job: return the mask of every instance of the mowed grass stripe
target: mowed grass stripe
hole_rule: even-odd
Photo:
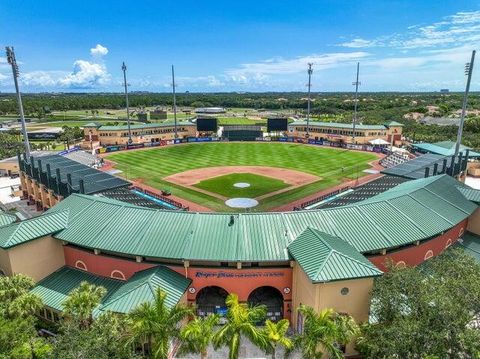
[[[319,176],[322,180],[269,198],[262,201],[258,209],[267,210],[314,193],[339,183],[346,178],[355,178],[364,175],[361,171],[369,167],[368,162],[375,160],[376,156],[370,153],[294,144],[276,143],[205,143],[201,144],[188,144],[158,148],[148,150],[117,153],[109,155],[109,159],[116,162],[119,169],[123,171],[128,178],[143,178],[146,184],[159,188],[169,187],[173,194],[220,211],[229,209],[218,199],[190,189],[174,185],[162,179],[167,176],[192,169],[221,166],[264,166],[286,168],[301,171]]]

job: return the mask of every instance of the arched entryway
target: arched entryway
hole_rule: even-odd
[[[284,301],[282,293],[277,289],[273,287],[269,286],[264,286],[256,289],[251,292],[248,298],[248,303],[251,305],[265,305],[267,308],[267,318],[273,321],[277,321],[284,318],[283,312]]]
[[[216,286],[209,286],[201,289],[197,294],[196,299],[197,315],[202,316],[207,316],[210,314],[218,314],[222,316],[226,316],[226,306],[225,301],[229,293],[224,289],[220,287]]]

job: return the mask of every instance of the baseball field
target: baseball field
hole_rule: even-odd
[[[363,170],[370,168],[370,163],[378,158],[372,153],[288,143],[262,143],[236,142],[234,143],[209,143],[176,145],[145,150],[127,151],[108,155],[107,160],[114,162],[117,169],[121,170],[124,177],[143,183],[158,189],[167,189],[174,195],[217,211],[232,211],[224,203],[226,199],[238,197],[255,198],[260,204],[253,210],[258,211],[270,210],[321,191],[346,181],[360,177],[366,174]],[[236,187],[237,183],[247,183],[248,187]]]

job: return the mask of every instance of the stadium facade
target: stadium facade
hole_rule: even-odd
[[[295,309],[303,303],[318,311],[327,308],[352,315],[358,322],[369,319],[370,295],[374,279],[388,269],[388,263],[397,266],[415,266],[441,253],[465,236],[480,240],[480,191],[466,186],[455,178],[465,172],[469,151],[456,157],[428,154],[383,171],[384,176],[353,192],[319,209],[272,213],[202,213],[153,209],[105,197],[103,193],[127,189],[130,183],[58,155],[35,157],[18,156],[23,195],[45,212],[36,218],[16,222],[13,216],[0,212],[0,273],[6,275],[21,273],[31,276],[38,282],[33,291],[43,299],[46,308],[39,314],[47,320],[59,320],[63,302],[73,288],[85,280],[105,287],[108,292],[95,314],[107,311],[127,313],[139,304],[154,299],[155,289],[159,287],[167,292],[169,305],[182,302],[196,305],[198,315],[226,312],[224,301],[228,293],[236,293],[242,302],[267,305],[269,319],[289,318],[295,330],[301,331],[303,321]],[[346,354],[354,354],[352,345],[346,347]]]
[[[103,146],[107,146],[124,145],[128,144],[129,137],[128,126],[126,125],[112,126],[102,125],[95,123],[90,123],[84,126],[84,138],[82,142],[82,148],[91,149]],[[159,123],[135,124],[130,126],[133,144],[146,143],[165,141],[170,141],[175,139],[175,126],[173,122],[167,123]],[[177,124],[177,132],[178,138],[194,137],[196,133],[196,125],[190,122],[180,121]]]
[[[398,266],[415,266],[440,253],[464,236],[480,236],[480,192],[467,188],[453,177],[443,174],[407,181],[367,199],[342,206],[315,210],[277,213],[202,213],[156,210],[90,194],[74,191],[39,217],[15,223],[7,213],[0,215],[0,269],[3,274],[24,273],[39,282],[33,291],[41,296],[46,306],[41,315],[50,320],[57,320],[62,309],[62,302],[72,289],[85,280],[106,287],[109,292],[95,312],[109,311],[127,313],[142,302],[153,299],[155,288],[162,287],[169,295],[169,306],[179,302],[195,304],[199,315],[224,312],[224,298],[229,293],[236,293],[243,302],[267,305],[269,319],[289,318],[296,330],[302,330],[302,319],[295,310],[300,304],[312,306],[317,312],[326,307],[351,315],[358,321],[368,320],[373,279],[387,269],[388,261]],[[354,353],[353,347],[349,346],[346,354]],[[75,180],[65,180],[75,188]],[[32,170],[23,164],[24,171]]]
[[[400,144],[402,140],[403,124],[393,121],[380,125],[370,125],[356,124],[354,133],[353,124],[349,123],[322,122],[316,121],[309,121],[307,130],[307,121],[296,121],[288,125],[288,135],[297,139],[307,139],[321,141],[338,142],[348,144],[352,144],[367,145],[373,141],[380,139],[389,144],[395,145]]]

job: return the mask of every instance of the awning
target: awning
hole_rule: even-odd
[[[390,143],[382,139],[378,138],[377,139],[371,140],[369,142],[370,144],[375,145],[389,145]]]

